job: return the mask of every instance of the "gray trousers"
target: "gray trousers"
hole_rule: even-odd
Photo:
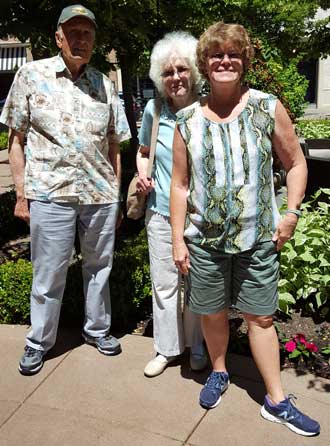
[[[66,281],[66,277],[74,243],[76,228],[78,226],[82,256],[82,266],[85,301],[85,314],[84,331],[94,337],[104,336],[109,332],[111,321],[111,310],[109,286],[108,280],[112,265],[115,236],[115,228],[118,211],[118,203],[95,205],[81,205],[77,204],[31,201],[30,205],[31,253],[33,268],[33,279],[31,297],[31,329],[27,336],[26,345],[47,352],[55,343],[62,299]]]

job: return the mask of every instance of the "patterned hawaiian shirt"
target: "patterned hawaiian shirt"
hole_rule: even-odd
[[[117,94],[112,89],[110,80],[97,70],[87,65],[78,79],[74,82],[61,56],[35,61],[26,64],[18,70],[5,104],[0,120],[10,128],[26,133],[27,139],[25,150],[26,163],[25,170],[25,198],[44,201],[75,202],[82,204],[99,204],[119,201],[119,185],[113,168],[109,160],[109,144],[123,141],[131,137],[126,117]]]

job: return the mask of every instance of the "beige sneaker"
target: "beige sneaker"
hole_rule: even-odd
[[[169,363],[174,361],[176,358],[176,356],[164,356],[160,354],[157,355],[157,356],[150,361],[149,361],[144,370],[144,375],[148,377],[154,377],[160,375],[165,369]]]

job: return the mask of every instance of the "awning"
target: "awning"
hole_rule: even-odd
[[[26,46],[11,46],[9,47],[0,47],[0,72],[13,72],[26,63]]]

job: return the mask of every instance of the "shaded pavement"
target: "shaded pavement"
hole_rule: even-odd
[[[293,392],[298,398],[298,407],[321,422],[321,435],[312,438],[298,436],[282,426],[265,421],[259,414],[264,392],[264,387],[251,359],[229,354],[228,363],[231,376],[231,384],[218,407],[207,412],[198,405],[198,394],[209,372],[194,373],[189,370],[186,357],[168,367],[164,374],[151,379],[143,376],[144,366],[153,354],[153,343],[151,338],[135,335],[124,335],[120,340],[124,351],[116,357],[107,357],[98,353],[96,349],[81,342],[80,333],[75,330],[60,330],[57,343],[40,373],[31,377],[21,376],[17,370],[17,363],[22,353],[27,326],[0,325],[0,351],[1,363],[0,386],[0,446],[37,446],[41,445],[90,446],[143,446],[202,446],[215,445],[234,446],[238,445],[297,446],[325,446],[329,444],[330,432],[330,381],[310,375],[297,376],[294,371],[282,371],[282,378],[286,392]]]

